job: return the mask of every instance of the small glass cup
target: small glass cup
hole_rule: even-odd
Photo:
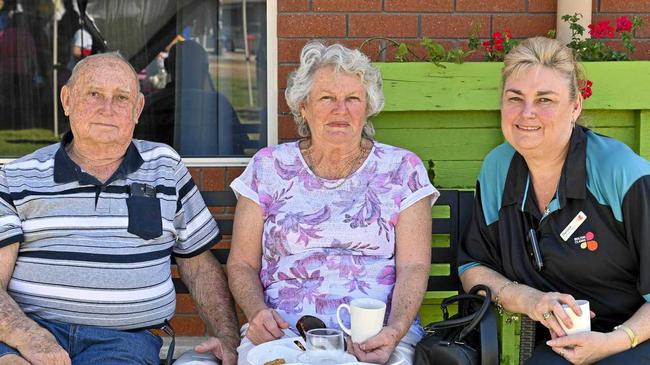
[[[318,328],[307,331],[306,336],[306,343],[307,351],[305,354],[309,359],[309,363],[328,364],[337,364],[345,354],[344,347],[344,341],[343,332],[337,329],[325,328]]]

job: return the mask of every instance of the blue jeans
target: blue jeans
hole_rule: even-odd
[[[156,365],[160,364],[159,354],[162,343],[162,339],[147,330],[133,331],[122,331],[90,326],[74,325],[47,321],[37,316],[29,316],[42,327],[52,333],[58,342],[69,355],[73,365],[92,365],[96,364],[107,365],[122,365],[139,364]],[[0,357],[9,354],[19,354],[16,350],[0,342]]]

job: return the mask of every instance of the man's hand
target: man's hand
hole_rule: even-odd
[[[12,354],[8,354],[1,357],[0,358],[0,365],[30,365],[30,363],[28,362],[20,356]]]
[[[222,360],[223,365],[237,365],[237,354],[236,349],[231,346],[224,345],[221,340],[215,337],[212,337],[207,340],[201,344],[195,347],[194,350],[201,353],[209,352],[218,358]]]
[[[46,330],[40,327],[36,327],[27,331],[16,344],[15,347],[20,353],[23,358],[33,365],[71,365],[71,360],[68,354],[58,343],[52,334]]]
[[[369,362],[383,364],[387,362],[400,340],[397,330],[389,326],[382,329],[378,334],[360,344],[356,343],[352,343],[351,351],[357,358],[360,362]]]
[[[278,339],[284,336],[283,329],[289,328],[289,324],[274,310],[269,308],[263,308],[256,312],[249,321],[249,326],[246,335],[254,345],[258,345],[262,343]]]

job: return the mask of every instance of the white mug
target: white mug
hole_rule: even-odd
[[[341,304],[337,309],[337,320],[339,325],[344,332],[351,336],[353,342],[360,343],[376,335],[382,329],[386,308],[386,304],[379,300],[371,298],[359,298],[351,300],[350,304]],[[349,311],[351,325],[349,329],[344,325],[341,319],[341,311],[344,307]]]
[[[582,312],[582,316],[578,316],[567,304],[561,304],[564,310],[571,320],[573,324],[572,328],[567,328],[561,319],[556,315],[556,318],[564,331],[568,335],[583,332],[591,331],[591,323],[590,308],[589,301],[585,300],[575,300]]]

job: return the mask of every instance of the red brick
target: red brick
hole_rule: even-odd
[[[385,0],[384,7],[384,11],[407,12],[453,12],[453,0]]]
[[[289,74],[297,69],[298,65],[280,65],[282,66],[278,66],[278,84],[279,88],[286,88]]]
[[[196,313],[196,307],[190,294],[176,294],[176,313]]]
[[[289,63],[298,63],[300,60],[300,53],[305,44],[307,43],[308,39],[278,39],[278,64]]]
[[[203,186],[202,190],[211,191],[219,191],[224,190],[224,168],[214,167],[209,168],[203,168]]]
[[[209,212],[216,218],[216,215],[222,214],[226,212],[226,208],[224,207],[208,207]]]
[[[381,11],[381,0],[356,0],[352,1],[348,0],[312,0],[312,11],[330,11],[334,12],[343,11]]]
[[[226,184],[229,186],[231,182],[242,174],[245,168],[246,167],[228,167],[226,171]]]
[[[278,37],[341,37],[345,36],[346,29],[345,22],[345,15],[331,14],[282,14],[278,16]]]
[[[636,35],[637,37],[642,38],[650,38],[650,15],[646,16],[642,16],[643,21],[643,25],[637,30]]]
[[[372,37],[376,36],[393,37],[416,37],[418,32],[418,19],[416,15],[408,15],[362,14],[353,14],[349,16],[349,28],[350,36],[355,37]]]
[[[188,170],[195,184],[199,190],[202,190],[203,181],[202,176],[202,169],[200,168],[190,167],[192,168],[188,168]]]
[[[171,268],[172,278],[178,278],[180,277],[178,267],[177,265],[172,265]]]
[[[201,336],[205,335],[206,331],[206,326],[198,315],[191,316],[187,315],[177,315],[172,318],[171,322],[172,326],[175,330],[176,336]]]
[[[284,139],[299,138],[296,130],[296,126],[294,120],[292,116],[288,116],[282,115],[284,116],[279,116],[278,121],[278,135],[280,139]]]
[[[474,0],[456,0],[456,11],[459,12],[521,12],[525,11],[525,0],[492,0],[488,1],[484,0],[480,1]]]
[[[305,11],[309,10],[309,0],[278,0],[278,12],[280,13],[284,12],[299,11]]]
[[[650,40],[635,40],[633,43],[636,49],[634,54],[631,57],[632,60],[650,60]],[[624,51],[625,49],[623,46],[621,41],[606,41],[605,43],[610,46],[617,50]]]
[[[433,38],[448,38],[469,37],[478,25],[478,37],[489,37],[490,23],[490,19],[488,15],[482,16],[432,15],[422,15],[422,36]]]
[[[650,1],[646,0],[600,0],[600,12],[650,12]]]
[[[648,40],[638,40],[633,42],[636,48],[636,52],[632,55],[632,59],[635,60],[650,60],[650,41]]]
[[[284,95],[284,89],[280,89],[278,92],[278,112],[283,114],[287,114],[290,113],[290,109],[287,104]]]
[[[557,0],[528,0],[528,11],[532,13],[539,12],[547,12],[556,13],[557,9]]]
[[[506,29],[510,30],[514,38],[523,38],[535,36],[545,36],[550,29],[555,29],[556,25],[556,15],[538,15],[534,16],[520,15],[509,15],[507,16],[494,16],[492,30],[501,32]]]

